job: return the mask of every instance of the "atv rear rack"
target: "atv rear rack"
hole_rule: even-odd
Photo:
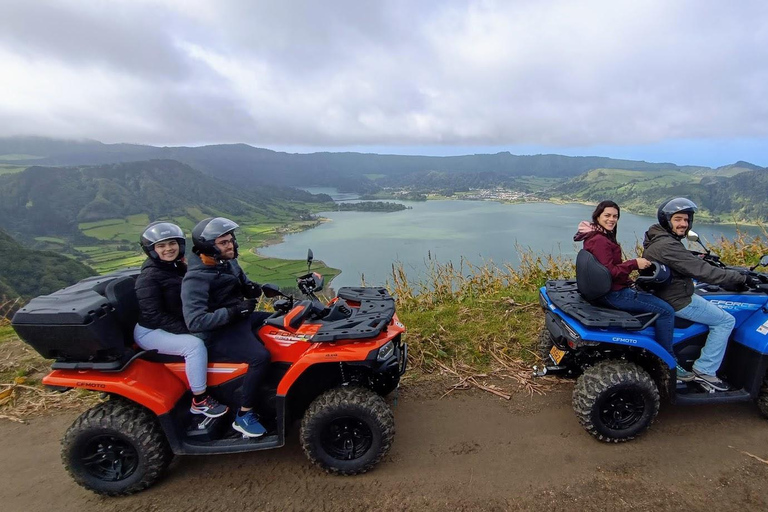
[[[364,339],[376,337],[382,332],[391,321],[395,313],[395,304],[394,300],[385,288],[375,287],[343,287],[338,290],[338,298],[350,302],[359,303],[359,307],[350,307],[351,313],[349,317],[332,321],[323,321],[321,327],[312,338],[312,342],[330,342],[342,339]]]
[[[631,331],[643,330],[652,324],[658,318],[658,314],[648,313],[632,314],[628,312],[599,306],[589,302],[578,293],[576,281],[570,280],[551,280],[546,283],[546,292],[551,302],[565,313],[578,321],[585,326],[592,328],[620,328]]]

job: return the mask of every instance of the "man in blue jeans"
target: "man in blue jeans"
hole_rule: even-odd
[[[698,380],[718,391],[727,391],[729,386],[716,375],[725,354],[729,337],[736,321],[733,316],[694,293],[693,279],[737,290],[745,286],[747,277],[736,271],[718,268],[709,264],[686,249],[682,242],[691,227],[697,207],[693,202],[685,198],[674,198],[662,204],[657,211],[658,224],[652,225],[644,235],[644,258],[666,264],[670,268],[672,277],[668,285],[657,291],[656,295],[668,302],[675,310],[676,316],[709,326],[709,334],[699,357],[693,364],[693,376],[682,378],[678,375],[679,380]]]
[[[238,247],[234,232],[238,225],[229,219],[218,217],[202,220],[192,230],[193,252],[181,286],[182,307],[184,319],[190,332],[204,339],[210,360],[219,361],[245,362],[249,365],[242,384],[242,401],[232,426],[237,431],[248,437],[259,437],[267,433],[255,412],[258,401],[258,387],[263,380],[270,362],[270,353],[255,336],[254,331],[271,314],[263,312],[254,312],[256,300],[262,293],[259,285],[249,280],[237,263]]]

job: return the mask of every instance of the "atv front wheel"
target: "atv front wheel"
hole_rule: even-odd
[[[65,468],[79,485],[98,494],[113,496],[132,494],[148,487],[156,481],[171,462],[173,454],[155,416],[149,411],[137,405],[120,400],[112,400],[98,405],[83,413],[68,429],[62,441],[62,458]]]
[[[573,404],[574,410],[581,424],[591,435],[604,442],[624,442],[632,439],[648,428],[658,413],[660,400],[658,388],[649,374],[638,365],[628,362],[605,360],[588,369],[579,377],[573,393]]]
[[[300,436],[303,449],[310,461],[332,474],[351,475],[363,473],[374,467],[389,452],[395,433],[394,418],[391,410],[381,396],[370,390],[359,387],[338,387],[330,390],[322,394],[311,403],[302,421]]]

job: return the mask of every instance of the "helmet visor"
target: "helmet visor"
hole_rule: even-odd
[[[205,227],[199,237],[207,241],[212,241],[221,236],[239,227],[239,225],[233,221],[222,217],[218,217],[211,220]]]
[[[147,228],[142,236],[147,241],[152,244],[171,239],[184,239],[185,237],[181,228],[173,223],[165,222],[161,222]]]

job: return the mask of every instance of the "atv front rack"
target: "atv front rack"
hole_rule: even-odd
[[[322,321],[321,327],[312,338],[312,342],[331,342],[343,339],[364,339],[376,337],[382,332],[391,321],[395,313],[395,304],[394,300],[385,288],[373,287],[344,287],[339,289],[337,296],[341,300],[353,303],[358,303],[360,307],[349,307],[350,313],[348,317],[331,321]]]
[[[634,314],[624,311],[598,306],[588,301],[578,293],[576,281],[568,280],[551,280],[546,283],[546,292],[551,302],[566,314],[572,317],[585,326],[592,328],[620,328],[631,331],[642,330],[649,326],[657,319],[658,315],[651,313],[640,313]]]

